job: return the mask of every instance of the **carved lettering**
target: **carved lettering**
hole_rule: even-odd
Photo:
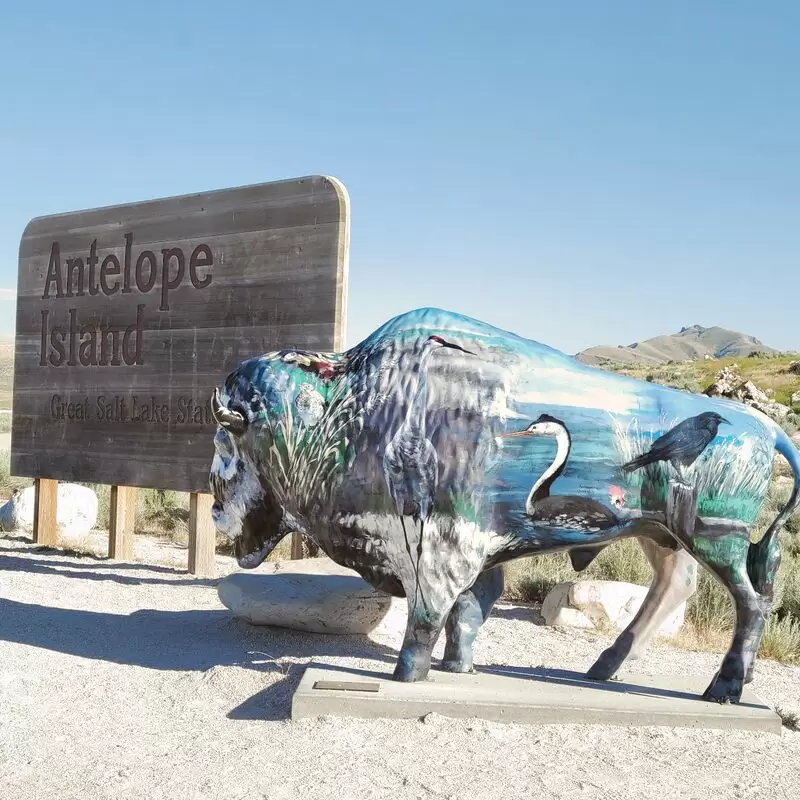
[[[162,282],[161,303],[159,307],[160,311],[169,311],[168,295],[169,290],[177,288],[181,284],[185,269],[185,258],[183,252],[180,248],[173,248],[169,249],[162,249]],[[174,279],[170,279],[169,274],[169,264],[172,259],[175,259],[177,263],[177,271]]]
[[[100,394],[95,397],[86,396],[78,401],[72,398],[66,399],[57,393],[51,396],[50,409],[51,417],[55,420],[93,421],[105,423],[141,424],[162,426],[179,425],[215,427],[216,423],[213,418],[208,400],[189,396],[179,396],[175,398],[163,398],[153,395],[146,397],[134,394],[129,396]]]
[[[44,291],[42,296],[43,300],[49,297],[50,287],[51,283],[55,283],[56,289],[56,297],[60,298],[64,297],[61,272],[60,253],[60,247],[58,242],[52,242],[48,268]]]
[[[135,271],[136,285],[140,292],[145,293],[149,292],[154,286],[157,274],[156,258],[153,252],[149,250],[145,250],[139,256],[136,263]],[[147,281],[145,282],[143,278],[143,269],[145,261],[149,263]]]
[[[66,281],[67,286],[66,297],[80,296],[84,296],[84,270],[85,266],[82,258],[69,258],[66,263],[67,276]],[[73,277],[77,277],[77,292],[73,295]]]
[[[137,318],[136,323],[127,327],[124,335],[122,344],[123,352],[123,359],[126,365],[138,364],[139,365],[143,364],[142,354],[143,336],[144,304],[137,305]],[[133,350],[131,354],[131,339],[135,334],[135,344]]]
[[[88,291],[91,296],[96,296],[99,290],[95,278],[95,268],[99,260],[96,253],[97,245],[97,240],[95,239],[91,242],[89,257],[87,258],[88,278]]]
[[[124,269],[124,279],[122,292],[126,294],[132,292],[131,283],[131,263],[133,238],[132,233],[125,233],[125,240]]]
[[[42,298],[81,298],[101,294],[105,297],[137,291],[146,296],[158,284],[160,288],[159,312],[168,312],[170,308],[170,293],[187,284],[200,291],[211,284],[214,259],[211,248],[203,243],[194,247],[187,261],[186,251],[179,246],[162,248],[160,269],[154,252],[148,248],[135,253],[134,233],[128,232],[124,234],[124,252],[121,262],[116,252],[106,253],[101,259],[97,252],[97,238],[91,240],[86,257],[71,254],[62,265],[60,242],[52,242]],[[77,319],[82,307],[74,307],[67,310],[68,322],[56,306],[42,310],[40,366],[98,366],[143,365],[144,359],[145,302],[137,305],[136,322],[125,326],[112,323],[105,314],[94,323]]]
[[[56,394],[52,396],[50,405],[51,417],[56,420],[77,420],[81,421],[89,419],[89,397],[85,398],[83,401],[78,403],[65,401],[60,395]]]
[[[198,278],[196,270],[199,267],[213,266],[213,255],[207,244],[201,244],[196,247],[192,253],[190,260],[189,270],[191,283],[195,288],[200,289],[207,287],[212,281],[211,269],[203,279]]]
[[[97,365],[97,331],[94,325],[88,324],[83,326],[80,331],[81,339],[79,359],[83,366]]]
[[[65,349],[63,343],[65,337],[65,333],[63,329],[59,327],[54,327],[51,332],[50,339],[52,351],[49,357],[49,363],[53,366],[59,366],[63,363],[65,356]]]
[[[110,254],[103,259],[100,271],[100,285],[103,292],[107,297],[117,292],[119,288],[119,279],[115,280],[113,286],[108,285],[108,275],[119,275],[121,268],[119,261],[115,255]]]

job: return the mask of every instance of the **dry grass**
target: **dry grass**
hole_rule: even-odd
[[[2,496],[3,501],[9,497],[15,489],[23,489],[33,484],[32,479],[10,476],[10,453],[7,449],[0,452],[0,496]]]
[[[784,727],[794,731],[800,731],[800,715],[796,712],[786,710],[780,707],[776,707],[775,711],[780,717]]]
[[[506,584],[504,598],[512,601],[538,603],[542,602],[547,593],[558,583],[578,579],[578,574],[573,570],[567,553],[556,553],[514,560],[505,566]],[[638,542],[631,538],[612,543],[602,551],[587,569],[580,573],[580,578],[615,581],[622,581],[644,585],[649,585],[652,579],[652,570]]]

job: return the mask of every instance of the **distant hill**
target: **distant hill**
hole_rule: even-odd
[[[678,333],[658,336],[626,346],[598,345],[575,354],[577,359],[587,364],[600,365],[609,362],[634,365],[658,364],[708,358],[745,357],[755,352],[773,354],[778,352],[753,336],[717,327],[706,328],[698,325],[681,328]]]

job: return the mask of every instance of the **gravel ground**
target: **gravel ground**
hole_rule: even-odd
[[[167,798],[171,800],[276,798],[503,798],[794,798],[800,788],[800,734],[784,728],[782,735],[736,732],[578,725],[532,726],[430,717],[423,721],[367,721],[327,718],[292,723],[288,718],[292,692],[309,660],[391,671],[403,631],[393,617],[370,637],[328,637],[253,627],[235,618],[218,602],[215,580],[196,579],[185,572],[186,550],[138,536],[136,562],[124,563],[37,549],[27,538],[5,534],[0,540],[0,797],[4,800],[51,798]],[[475,643],[477,663],[585,669],[610,640],[593,633],[555,630],[536,624],[530,607],[500,604]],[[770,705],[800,712],[800,670],[760,660],[752,689]],[[631,670],[642,673],[696,672],[710,678],[721,660],[718,654],[686,652],[657,645]],[[218,557],[220,578],[235,568],[230,559]],[[104,552],[105,538],[91,538],[97,552]]]

